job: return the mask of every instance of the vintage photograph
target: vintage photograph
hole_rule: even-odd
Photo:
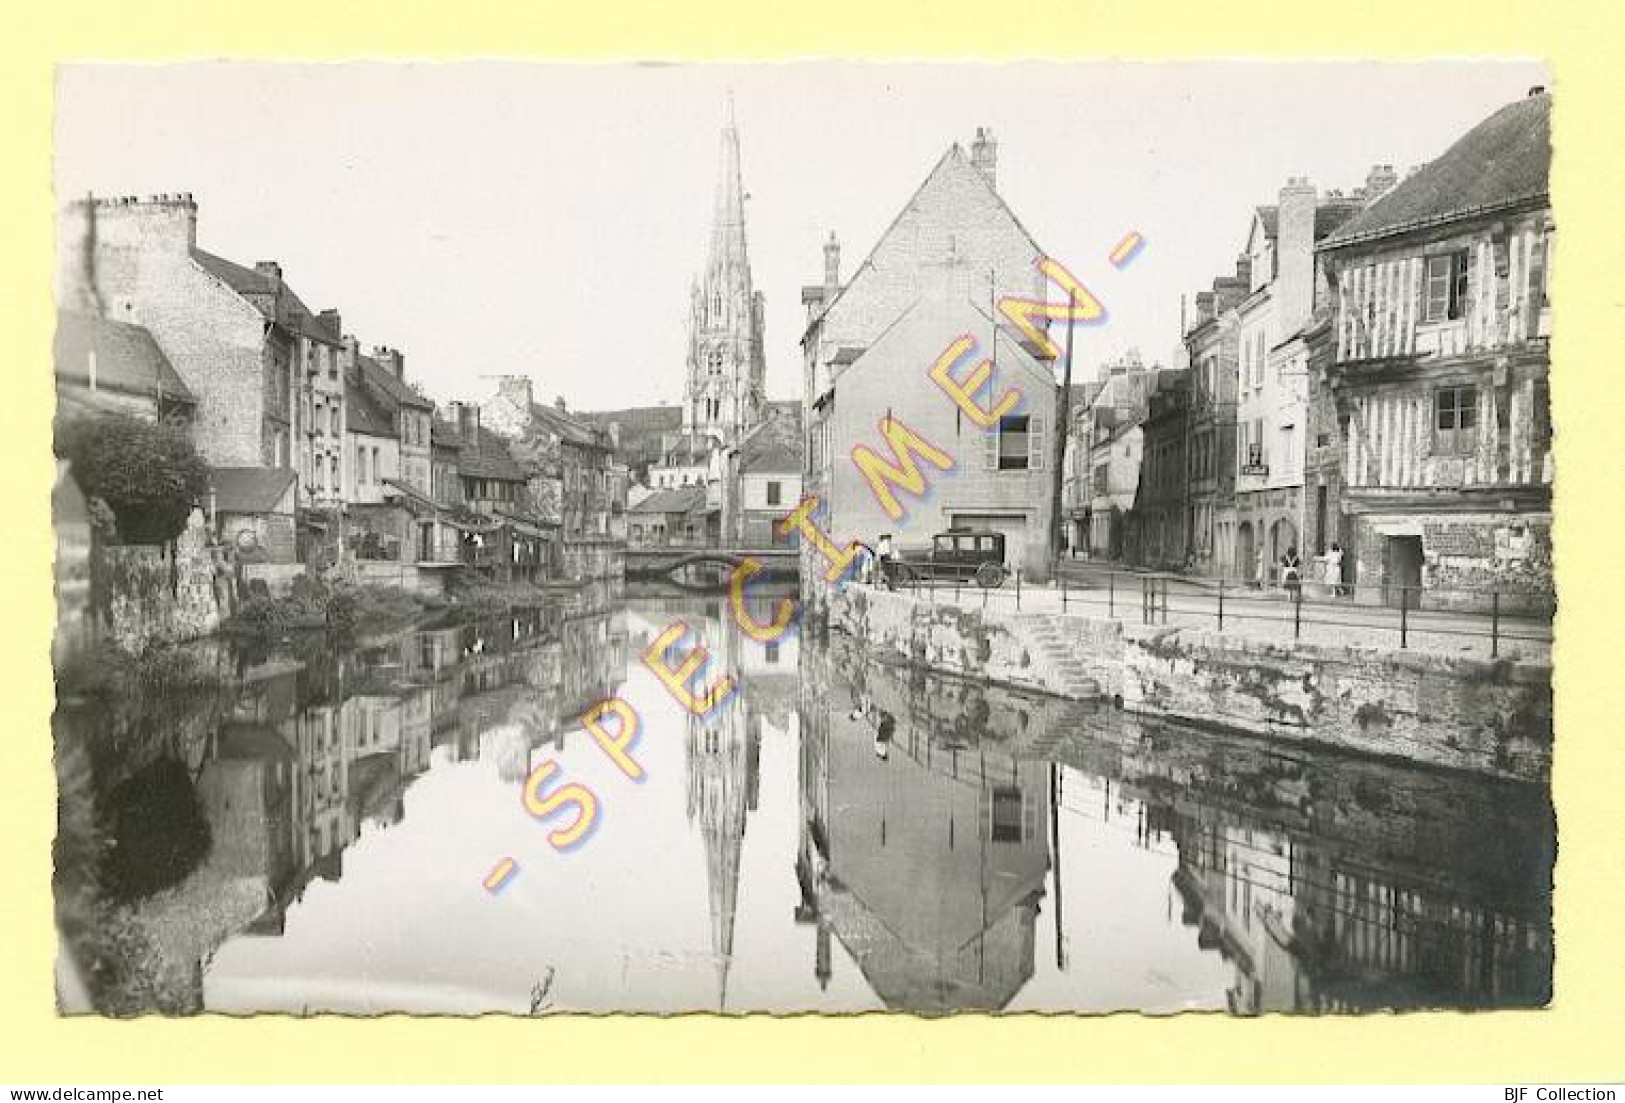
[[[55,899],[57,1007],[62,1015],[1006,1012],[1308,1014],[1547,1007],[1553,994],[1552,574],[1552,77],[1538,60],[667,64],[663,63],[63,63],[55,88]]]

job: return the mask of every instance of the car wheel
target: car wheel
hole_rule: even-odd
[[[1004,569],[999,565],[991,563],[984,563],[978,567],[974,577],[978,585],[987,589],[997,588],[1001,586],[1005,578]]]

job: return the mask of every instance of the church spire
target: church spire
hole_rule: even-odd
[[[710,266],[713,271],[733,267],[748,276],[748,263],[746,257],[744,199],[740,161],[739,137],[734,115],[733,97],[730,91],[721,138],[715,196]]]
[[[765,401],[765,356],[762,328],[765,306],[762,296],[753,289],[747,249],[739,134],[730,93],[722,127],[709,253],[700,280],[699,293],[691,297],[690,342],[684,398],[684,432],[692,438],[722,445],[736,442],[760,421]]]

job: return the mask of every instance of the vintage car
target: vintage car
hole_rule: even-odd
[[[991,530],[962,528],[934,534],[930,551],[905,552],[890,562],[887,571],[889,580],[893,586],[923,582],[973,582],[985,588],[999,588],[1010,574],[1005,565],[1006,539],[1003,533]]]

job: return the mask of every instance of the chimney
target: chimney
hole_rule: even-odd
[[[1533,97],[1545,94],[1547,89],[1542,85],[1534,85],[1529,88],[1528,93],[1528,97]]]
[[[457,425],[464,446],[479,447],[480,412],[477,403],[459,402],[453,404],[457,417]]]
[[[371,357],[397,378],[404,379],[404,356],[399,350],[386,346],[374,346]]]
[[[566,401],[562,395],[557,395],[554,400],[554,404],[559,413],[568,413]]]
[[[343,334],[341,315],[339,309],[323,309],[319,315],[320,320],[337,335]]]
[[[1196,293],[1195,300],[1195,318],[1193,328],[1201,325],[1213,319],[1214,315],[1215,294],[1211,291],[1205,291]]]
[[[1235,266],[1235,275],[1244,287],[1251,287],[1251,259],[1246,253],[1238,254]]]
[[[144,201],[134,196],[99,198],[92,196],[69,204],[62,213],[64,245],[93,255],[97,263],[133,263],[136,256],[158,254],[185,257],[196,247],[196,205],[189,193],[170,196],[153,196]]]
[[[1373,203],[1397,184],[1399,178],[1391,164],[1373,165],[1366,179],[1363,198],[1367,204]]]
[[[971,155],[972,163],[984,174],[990,186],[996,187],[997,143],[991,128],[978,127],[972,146]]]
[[[274,286],[279,286],[283,277],[283,273],[279,263],[275,261],[260,261],[255,263],[254,268],[256,272],[266,276],[272,280]]]
[[[1313,308],[1315,227],[1317,201],[1315,188],[1305,177],[1291,177],[1279,193],[1276,256],[1276,277],[1274,293],[1280,334],[1294,334],[1308,319]]]
[[[521,416],[522,424],[528,424],[531,416],[531,408],[533,404],[533,394],[532,381],[528,376],[516,375],[509,375],[498,378],[498,396],[516,408]]]
[[[840,245],[833,229],[823,247],[824,259],[824,303],[832,302],[839,290]]]

